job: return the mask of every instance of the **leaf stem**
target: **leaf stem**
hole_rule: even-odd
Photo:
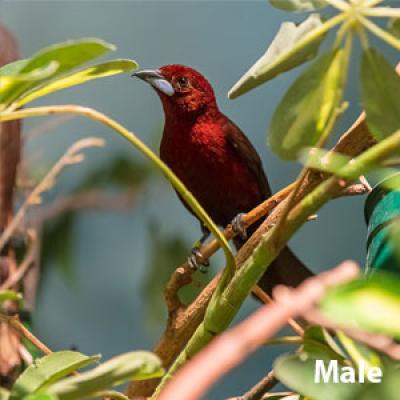
[[[197,216],[207,227],[221,244],[226,258],[226,269],[232,277],[235,267],[234,257],[231,250],[228,242],[215,224],[195,198],[178,178],[160,158],[133,133],[116,121],[104,114],[94,109],[77,105],[60,105],[58,106],[49,106],[30,108],[9,112],[6,110],[0,113],[0,121],[4,121],[57,114],[69,114],[67,113],[78,114],[87,117],[103,124],[109,127],[118,133],[135,147],[153,163],[158,169],[162,171],[167,178],[182,197],[190,206]]]
[[[22,324],[17,316],[8,316],[0,313],[0,322],[9,324],[14,330],[24,337],[29,341],[36,347],[45,354],[50,354],[52,351],[42,342],[35,336]]]
[[[336,8],[341,11],[345,11],[349,10],[350,7],[348,3],[342,0],[325,0],[328,4]]]
[[[387,17],[400,18],[400,9],[398,8],[382,7],[377,7],[375,8],[369,8],[362,10],[362,14],[366,16],[373,17]]]
[[[378,4],[383,2],[385,0],[364,0],[364,2],[363,6],[367,8],[369,8],[373,7]]]
[[[337,329],[336,333],[339,340],[342,345],[351,358],[355,366],[359,367],[362,360],[365,363],[366,369],[364,372],[366,378],[368,373],[368,369],[374,367],[369,361],[369,360],[364,357],[357,347],[357,346],[353,340],[343,332]]]
[[[282,336],[280,337],[275,338],[268,340],[265,344],[266,346],[273,345],[283,345],[302,344],[304,339],[300,336]]]
[[[363,26],[357,26],[357,32],[359,36],[362,47],[364,51],[369,49],[369,43],[367,35]]]
[[[400,40],[388,32],[384,30],[368,19],[360,15],[359,17],[358,15],[359,20],[364,27],[391,46],[398,50],[400,50]]]

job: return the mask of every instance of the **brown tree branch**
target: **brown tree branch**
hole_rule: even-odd
[[[169,312],[168,322],[164,333],[153,350],[161,359],[165,368],[169,368],[172,363],[190,338],[199,324],[203,319],[206,308],[217,283],[219,274],[212,280],[194,302],[185,309],[179,301],[178,292],[181,287],[191,282],[191,276],[193,272],[186,262],[174,272],[166,288],[166,295]],[[250,225],[267,214],[269,215],[264,222],[239,251],[236,257],[236,264],[238,268],[251,254],[263,235],[271,229],[279,218],[282,205],[293,187],[293,183],[268,200],[263,203],[244,217],[246,226]],[[370,135],[365,122],[365,117],[363,113],[352,126],[344,133],[331,151],[338,152],[351,157],[357,156],[376,143],[375,139]],[[128,388],[128,397],[133,398],[150,396],[160,380],[155,380],[140,381],[131,383]],[[309,193],[328,176],[317,171],[310,171],[306,176],[296,196],[296,200],[303,198]],[[202,247],[201,251],[205,258],[209,257],[219,249],[218,243],[214,240]],[[224,232],[230,240],[234,233],[229,226]]]
[[[299,316],[312,309],[324,294],[327,288],[356,278],[359,273],[358,267],[354,262],[346,261],[334,269],[308,279],[295,289],[279,286],[274,291],[274,302],[261,308],[244,321],[217,337],[205,348],[179,370],[174,379],[169,382],[159,396],[159,400],[174,400],[180,398],[187,400],[198,400],[214,382],[242,361],[262,345],[285,325],[287,320]],[[197,377],[194,385],[193,376]]]
[[[0,313],[0,322],[9,325],[15,332],[24,337],[28,340],[40,350],[45,354],[51,353],[51,350],[34,335],[22,324],[17,316],[8,316]]]
[[[271,390],[274,386],[278,384],[279,382],[275,375],[273,371],[271,371],[247,392],[244,395],[226,400],[260,400],[263,398],[264,394]]]
[[[13,212],[13,206],[14,194],[16,183],[17,170],[21,155],[21,121],[11,121],[9,122],[0,123],[0,231],[5,230]],[[21,364],[21,357],[19,351],[20,344],[18,336],[14,332],[9,330],[9,326],[5,324],[0,324],[0,384],[5,383],[6,386],[14,380],[17,371]],[[17,43],[13,35],[4,26],[0,24],[0,41],[1,45],[0,56],[0,67],[18,59],[18,50]],[[15,254],[12,248],[8,247],[1,252],[0,259],[1,266],[6,266],[7,274],[0,274],[0,284],[15,272]],[[15,310],[17,305],[11,301],[6,307],[10,310]]]

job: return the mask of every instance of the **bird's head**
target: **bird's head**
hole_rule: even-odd
[[[161,99],[166,115],[171,115],[178,114],[180,117],[197,115],[206,111],[216,109],[216,102],[214,92],[209,82],[198,72],[192,68],[183,65],[175,64],[164,66],[154,70],[148,69],[138,71],[132,75],[139,78],[150,84],[156,91]]]

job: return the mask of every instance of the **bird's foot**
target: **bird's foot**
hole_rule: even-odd
[[[237,233],[240,237],[241,239],[246,240],[247,238],[247,231],[245,225],[244,219],[242,218],[246,215],[242,213],[236,215],[232,221],[231,224],[233,232]]]
[[[200,250],[199,246],[195,246],[194,248],[193,246],[191,253],[193,253],[189,256],[187,261],[190,268],[194,270],[194,271],[198,270],[203,273],[207,272],[208,268],[205,268],[210,265],[208,260],[204,257]]]

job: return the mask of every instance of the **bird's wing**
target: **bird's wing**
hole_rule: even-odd
[[[239,157],[247,164],[259,183],[263,197],[266,198],[271,195],[271,190],[264,171],[260,157],[254,147],[238,126],[226,117],[226,121],[223,127],[227,140]]]

